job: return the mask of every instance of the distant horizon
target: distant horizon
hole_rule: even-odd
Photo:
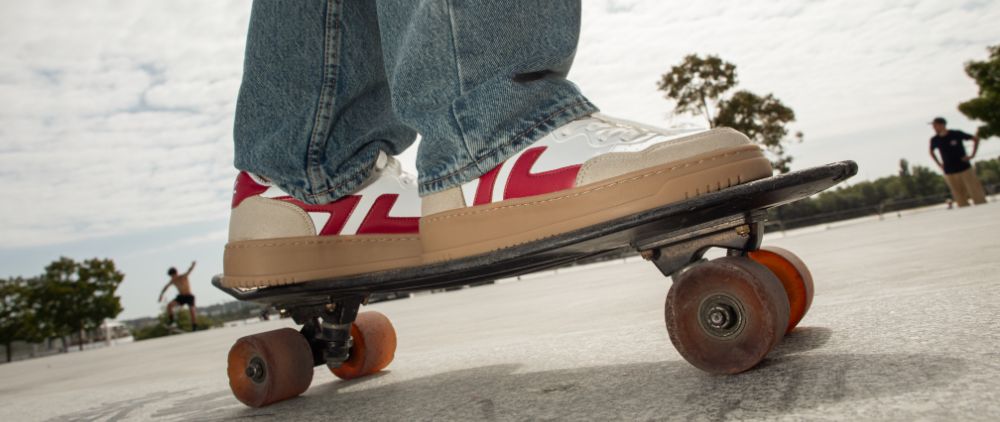
[[[199,262],[192,279],[199,306],[232,300],[209,284],[212,275],[221,271],[233,177],[232,126],[250,7],[249,0],[114,3],[106,0],[70,4],[45,0],[0,4],[0,58],[0,89],[7,101],[0,105],[0,172],[6,204],[0,208],[0,276],[34,276],[58,256],[112,258],[127,277],[119,290],[125,309],[119,320],[153,315],[164,306],[155,302],[169,267]],[[670,115],[672,106],[655,87],[660,75],[688,54],[713,54],[737,65],[739,86],[759,94],[772,93],[797,113],[790,132],[803,131],[804,142],[787,145],[793,170],[845,159],[857,160],[861,170],[851,184],[895,174],[901,159],[937,170],[928,153],[932,117],[945,116],[951,128],[973,133],[978,125],[958,113],[956,105],[977,95],[977,86],[962,70],[966,61],[986,59],[987,46],[1000,43],[1000,3],[932,1],[913,3],[834,2],[778,3],[757,0],[703,4],[675,1],[606,0],[584,2],[580,44],[570,77],[605,114],[655,125],[704,124],[704,117]],[[1000,139],[983,140],[977,159],[1000,158]],[[399,156],[407,170],[414,171],[415,146]]]

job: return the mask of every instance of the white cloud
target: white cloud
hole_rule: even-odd
[[[797,111],[799,124],[810,139],[821,139],[867,127],[913,119],[909,111],[920,111],[921,120],[953,109],[957,98],[974,95],[974,87],[961,70],[962,62],[985,54],[985,46],[1000,40],[1000,4],[967,2],[961,7],[950,1],[912,2],[834,1],[792,2],[740,1],[701,2],[639,1],[626,13],[611,14],[591,2],[585,3],[581,46],[573,76],[599,104],[646,121],[663,121],[670,107],[654,88],[657,78],[688,53],[717,54],[737,64],[741,85],[754,91],[773,92]]]
[[[58,2],[50,1],[0,2],[0,196],[0,248],[14,248],[128,233],[218,219],[226,214],[232,175],[232,125],[250,3],[246,0],[145,2],[119,1]],[[862,169],[871,177],[891,172],[897,156],[906,156],[911,138],[916,152],[924,156],[925,120],[934,115],[955,116],[954,104],[975,94],[975,87],[960,69],[965,60],[985,56],[985,46],[1000,41],[1000,4],[986,1],[842,1],[776,2],[760,0],[704,2],[586,0],[578,59],[571,76],[597,104],[612,114],[657,124],[699,121],[686,116],[669,120],[670,106],[654,88],[659,76],[688,53],[715,53],[738,65],[742,87],[761,92],[772,92],[797,111],[797,128],[806,132],[806,142],[792,149],[804,164],[847,158],[880,157]],[[906,125],[895,144],[880,146],[875,134]],[[850,152],[830,145],[854,138]],[[405,167],[412,169],[413,149],[404,154]]]
[[[585,1],[580,49],[571,78],[579,83],[587,95],[608,112],[651,123],[705,122],[688,116],[670,117],[670,105],[654,88],[659,76],[689,53],[716,54],[737,64],[741,87],[760,93],[771,92],[797,112],[794,129],[804,131],[807,141],[790,149],[796,157],[792,168],[843,159],[856,159],[861,165],[860,179],[891,174],[902,156],[917,164],[932,165],[925,149],[930,132],[925,124],[932,116],[943,115],[969,132],[975,128],[956,111],[956,104],[976,95],[976,85],[963,73],[963,62],[986,55],[985,47],[1000,42],[1000,3],[984,1],[898,1],[894,2],[850,1],[771,2],[758,0],[705,2],[655,1]],[[983,144],[981,157],[994,157],[1000,150],[996,142]]]
[[[154,228],[216,219],[225,214],[233,174],[231,132],[249,9],[248,1],[206,2],[155,2],[93,1],[83,3],[27,2],[3,4],[0,20],[3,42],[0,46],[0,96],[6,100],[0,105],[0,164],[5,202],[0,210],[1,247],[20,247],[135,232]]]

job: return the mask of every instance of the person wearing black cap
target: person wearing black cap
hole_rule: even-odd
[[[968,206],[970,198],[976,205],[986,203],[984,190],[970,162],[978,150],[979,137],[957,130],[948,130],[946,119],[937,116],[931,123],[935,132],[930,141],[930,154],[936,163],[944,173],[946,181],[951,191],[954,202],[960,207]],[[967,155],[963,142],[967,140],[972,140],[973,144],[972,155]],[[935,149],[940,155],[940,160],[935,153]]]

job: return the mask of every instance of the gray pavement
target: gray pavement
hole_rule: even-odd
[[[325,368],[317,368],[312,386],[302,397],[261,409],[247,409],[230,395],[225,374],[227,348],[240,336],[288,325],[278,321],[208,331],[97,350],[0,365],[0,420],[317,420],[646,419],[695,420],[753,419],[822,420],[998,420],[1000,413],[1000,205],[993,203],[981,207],[947,211],[938,209],[877,221],[864,221],[770,236],[767,242],[794,250],[810,265],[818,285],[814,305],[802,323],[759,368],[737,376],[709,376],[686,364],[671,346],[663,324],[663,302],[670,283],[650,264],[638,261],[566,271],[508,283],[373,305],[394,320],[400,341],[395,360],[384,374],[350,382],[337,381]]]

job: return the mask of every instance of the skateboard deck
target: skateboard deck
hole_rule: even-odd
[[[716,222],[722,225],[735,227],[765,221],[767,209],[808,197],[824,190],[856,174],[857,166],[853,161],[843,161],[766,178],[709,193],[626,217],[549,238],[472,257],[402,269],[355,275],[288,285],[247,290],[222,286],[220,275],[213,278],[213,285],[239,300],[252,301],[281,308],[300,303],[329,301],[331,296],[363,296],[379,292],[405,292],[458,286],[516,276],[628,249],[647,251],[665,245],[680,243],[687,237],[696,236]],[[668,274],[678,269],[661,267],[661,271]],[[684,266],[687,261],[675,265]]]
[[[844,161],[749,182],[564,234],[476,256],[408,268],[255,289],[228,288],[221,285],[221,276],[213,277],[213,284],[233,297],[272,306],[292,317],[302,330],[284,328],[241,338],[230,348],[228,370],[230,386],[236,398],[250,406],[259,407],[300,395],[310,386],[315,366],[326,365],[337,377],[347,380],[374,374],[390,365],[396,349],[396,333],[388,317],[376,311],[358,312],[371,294],[413,291],[473,284],[527,273],[627,250],[637,251],[673,280],[665,304],[665,321],[670,340],[683,358],[703,371],[721,374],[741,373],[757,365],[804,316],[813,298],[813,279],[804,263],[788,250],[760,246],[768,209],[814,195],[856,174],[856,163]],[[701,258],[709,248],[726,248],[728,256],[710,261]]]

